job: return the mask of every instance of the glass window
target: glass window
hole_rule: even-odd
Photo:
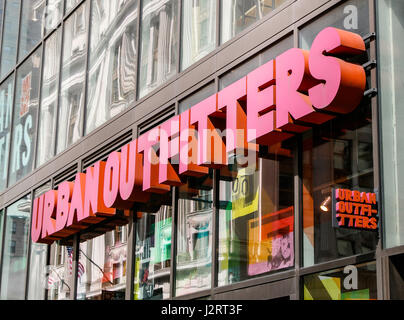
[[[188,1],[184,1],[182,5],[182,54],[181,69],[183,70],[187,68],[195,62],[199,60],[215,49],[216,45],[216,0],[190,0]]]
[[[5,13],[3,35],[1,55],[0,70],[1,74],[0,78],[2,78],[8,73],[12,70],[16,63],[17,47],[18,31],[18,27],[15,26],[19,22],[20,4],[20,0],[6,0],[6,9]]]
[[[176,286],[175,295],[179,296],[192,293],[211,288],[212,242],[213,190],[213,169],[210,173],[200,178],[189,177],[186,185],[179,188],[178,213],[177,242]]]
[[[354,113],[342,117],[318,128],[313,129],[304,135],[303,150],[303,229],[304,267],[343,257],[364,253],[375,250],[378,240],[378,233],[373,231],[366,231],[337,228],[333,228],[333,213],[329,206],[332,193],[332,188],[337,187],[353,190],[362,190],[373,193],[374,187],[374,180],[371,113],[371,106],[364,102]]]
[[[304,300],[377,300],[376,262],[353,266],[348,266],[344,268],[327,271],[312,275],[306,276],[303,279]]]
[[[255,22],[261,19],[268,13],[283,4],[286,0],[223,0],[221,3],[221,44],[229,40],[251,25]]]
[[[5,0],[0,0],[0,28],[4,27],[3,26],[4,16],[4,12],[3,12]],[[0,41],[0,46],[1,44],[1,39]]]
[[[378,26],[379,34],[378,38],[379,58],[380,91],[381,103],[380,109],[381,119],[381,139],[380,144],[382,151],[381,153],[383,168],[382,176],[384,181],[383,188],[384,241],[384,246],[390,248],[395,246],[404,245],[404,199],[401,195],[404,188],[402,182],[404,182],[404,167],[402,163],[404,156],[404,152],[403,143],[399,142],[402,136],[404,113],[401,106],[404,96],[403,86],[404,84],[401,75],[404,70],[404,63],[402,58],[404,53],[404,43],[399,40],[404,31],[404,2],[395,0],[383,0],[377,2],[378,8]]]
[[[78,3],[82,0],[65,0],[65,13],[67,13],[77,5],[78,5]]]
[[[211,96],[216,93],[215,84],[213,82],[206,85],[197,91],[193,93],[179,102],[179,112],[181,113],[189,109],[205,99]]]
[[[7,179],[7,174],[9,155],[10,134],[11,130],[11,122],[13,101],[14,85],[14,74],[0,86],[0,169],[1,167],[0,176],[0,190],[6,189]]]
[[[404,254],[399,254],[395,255],[389,257],[388,271],[389,275],[389,287],[390,291],[389,300],[404,300],[404,267],[403,269],[404,263]]]
[[[137,33],[138,5],[138,0],[127,1],[93,0],[92,5],[92,24],[90,40],[90,48],[88,102],[86,113],[86,133],[90,132],[102,124],[128,107],[131,102],[135,101],[136,71],[135,72],[137,43],[136,38]]]
[[[36,166],[40,166],[49,160],[54,156],[56,139],[56,125],[57,113],[59,85],[60,54],[61,50],[61,29],[58,29],[55,33],[48,38],[45,44],[45,48],[43,64],[41,104],[38,134],[37,161]]]
[[[61,21],[63,13],[63,0],[48,0],[45,11],[45,33],[49,33],[50,31],[54,30],[60,21]]]
[[[242,64],[235,67],[230,70],[220,77],[219,82],[219,90],[221,90],[244,77],[251,72],[258,68],[262,64],[260,55],[257,55],[251,58],[250,58],[242,63]]]
[[[7,208],[6,215],[5,236],[4,240],[3,257],[2,276],[0,296],[1,300],[25,300],[25,290],[27,266],[27,261],[29,241],[30,218],[31,204],[31,200],[30,196],[26,196],[14,204]],[[15,221],[16,225],[17,231],[14,235],[12,232],[12,225]]]
[[[294,267],[294,200],[293,143],[286,142],[287,147],[280,144],[272,148],[270,152],[255,163],[249,163],[248,167],[242,167],[230,158],[228,163],[235,162],[220,172],[219,200],[219,241],[218,282],[219,286],[228,285],[267,273]]]
[[[45,300],[45,290],[47,287],[47,259],[48,245],[36,243],[31,242],[30,257],[28,281],[28,292],[27,296],[28,300]],[[39,197],[51,189],[51,184],[50,182],[35,190],[34,195],[35,199]]]
[[[341,116],[319,127],[314,128],[303,135],[303,234],[304,266],[309,266],[339,258],[364,253],[375,250],[378,239],[378,232],[346,229],[333,227],[332,211],[322,205],[330,205],[332,188],[339,187],[352,190],[374,191],[373,145],[372,130],[372,116],[371,107],[368,101],[363,100],[354,112],[345,116]],[[369,10],[367,1],[351,0],[335,8],[322,17],[306,26],[300,31],[300,45],[305,49],[309,49],[317,33],[329,26],[340,28],[363,35],[369,34]],[[363,64],[370,60],[367,53],[353,59],[354,63]],[[359,19],[353,18],[356,13]]]
[[[40,74],[41,58],[42,48],[37,49],[17,71],[16,92],[14,111],[13,134],[11,149],[9,181],[9,185],[13,184],[31,172],[33,168],[34,160],[34,152],[36,139],[38,108],[39,104]]]
[[[21,24],[19,50],[19,59],[20,61],[38,44],[41,39],[43,35],[43,28],[45,20],[44,21],[45,0],[32,0],[28,1],[22,1],[22,7]]]
[[[312,43],[319,32],[326,27],[334,27],[356,33],[365,36],[370,32],[370,27],[369,23],[370,19],[369,6],[369,2],[360,0],[350,0],[335,8],[326,14],[312,22],[307,26],[302,29],[299,33],[300,48],[307,50],[310,50]]]
[[[58,154],[74,143],[79,140],[82,135],[84,99],[85,74],[88,28],[87,22],[88,6],[88,2],[86,2],[79,8],[65,21],[63,43],[64,44],[63,53],[61,77],[61,90],[58,120],[57,149]]]
[[[142,13],[140,66],[139,93],[140,98],[144,96],[176,74],[178,57],[177,51],[178,45],[178,0],[162,1],[164,0],[148,0],[143,2]]]
[[[142,217],[137,219],[136,242],[136,259],[135,282],[135,300],[161,300],[170,298],[171,252],[172,214],[171,206],[164,205],[154,214],[142,213]]]
[[[72,247],[61,246],[55,242],[52,245],[50,249],[50,266],[46,269],[47,275],[47,280],[46,284],[48,291],[48,300],[69,300],[73,291],[72,292],[73,284],[73,251]]]
[[[127,226],[118,227],[114,230],[98,237],[80,244],[80,249],[78,267],[78,287],[77,300],[124,300],[126,287],[126,275],[128,228]],[[71,254],[69,252],[69,259]],[[70,247],[69,251],[72,251]]]
[[[0,210],[0,265],[2,261],[2,247],[3,249],[2,243],[3,239],[4,219],[4,210]]]
[[[288,37],[277,42],[261,52],[257,55],[244,62],[240,65],[232,69],[220,77],[219,84],[219,90],[220,90],[239,80],[262,65],[271,60],[276,58],[277,56],[291,48],[293,48],[293,37]]]

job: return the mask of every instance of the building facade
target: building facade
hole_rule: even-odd
[[[286,299],[297,300],[404,299],[404,199],[401,195],[400,142],[400,72],[404,67],[400,54],[404,49],[398,40],[403,33],[404,3],[398,0],[47,0],[0,0],[0,276],[0,300],[124,299],[128,300],[191,299]],[[327,121],[307,127],[301,122],[295,134],[272,145],[260,147],[255,164],[214,167],[197,176],[189,176],[159,192],[150,192],[145,200],[87,228],[48,244],[32,242],[34,200],[76,178],[133,141],[243,79],[291,48],[310,50],[318,34],[329,26],[361,36],[366,50],[343,59],[362,68],[366,73],[366,87],[358,107],[346,114],[337,116],[331,112]],[[378,229],[335,227],[335,190],[353,190],[377,195]]]

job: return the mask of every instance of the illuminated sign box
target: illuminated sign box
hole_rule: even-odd
[[[379,218],[378,205],[378,195],[374,192],[354,190],[343,188],[332,188],[333,227],[340,228],[373,231],[378,231]]]

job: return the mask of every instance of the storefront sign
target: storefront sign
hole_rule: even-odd
[[[335,227],[340,228],[358,229],[361,230],[377,231],[379,218],[377,203],[377,197],[376,193],[367,192],[363,192],[355,190],[343,189],[333,189],[333,217],[334,215],[333,223]]]
[[[265,214],[255,219],[250,220],[248,224],[249,231],[248,252],[248,275],[252,276],[261,274],[294,266],[294,208],[290,207],[279,211]]]
[[[148,202],[152,193],[160,194],[170,192],[170,187],[182,185],[185,176],[202,176],[208,173],[209,168],[221,168],[228,165],[228,154],[236,153],[244,155],[247,151],[255,156],[259,145],[269,146],[287,139],[298,133],[309,130],[311,126],[323,124],[338,115],[351,113],[360,104],[366,85],[366,74],[362,66],[346,62],[343,58],[364,53],[366,49],[363,39],[357,34],[333,28],[326,28],[316,37],[310,51],[295,48],[287,51],[233,84],[158,127],[153,129],[122,148],[121,152],[113,152],[106,162],[99,162],[85,172],[77,174],[75,182],[64,182],[58,188],[34,200],[33,211],[32,238],[34,242],[48,243],[71,236],[116,214],[116,209],[129,209],[137,202]],[[155,150],[156,146],[160,149],[159,154]]]

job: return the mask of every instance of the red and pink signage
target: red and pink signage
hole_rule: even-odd
[[[334,227],[372,231],[378,231],[379,218],[378,207],[377,194],[372,192],[368,192],[338,188],[333,190],[333,213],[335,216],[333,223]]]
[[[366,84],[366,75],[363,67],[344,61],[344,57],[361,54],[366,51],[364,42],[359,35],[334,28],[327,28],[318,34],[310,51],[295,48],[287,51],[249,74],[240,80],[156,128],[144,134],[124,147],[118,152],[112,152],[106,162],[99,162],[82,173],[77,174],[75,181],[62,183],[57,190],[52,190],[33,201],[32,241],[42,243],[51,243],[56,240],[60,240],[82,231],[116,214],[116,209],[130,209],[136,203],[148,202],[152,193],[163,194],[169,192],[171,186],[180,186],[186,176],[200,176],[208,173],[209,168],[220,168],[228,165],[229,154],[250,155],[256,156],[259,145],[273,145],[305,131],[316,125],[320,125],[340,114],[348,114],[358,106],[363,96]]]

